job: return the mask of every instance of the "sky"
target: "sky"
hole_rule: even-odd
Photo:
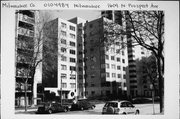
[[[96,10],[62,10],[54,11],[56,10],[52,11],[54,10],[50,11],[46,11],[49,12],[52,16],[54,20],[55,18],[59,17],[65,20],[68,20],[75,17],[79,17],[89,21],[91,21],[95,19],[100,18],[101,14],[101,11],[99,10],[100,11]]]

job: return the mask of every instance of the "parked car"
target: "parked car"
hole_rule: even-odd
[[[73,104],[74,99],[63,99],[62,101],[62,105],[68,106],[69,109],[71,109],[71,105]]]
[[[71,106],[71,110],[80,110],[93,109],[96,107],[95,104],[93,104],[90,102],[86,100],[78,100],[77,102],[72,104]]]
[[[140,110],[135,107],[131,102],[127,101],[108,101],[110,102],[106,102],[102,110],[102,114],[139,114],[140,112]]]
[[[56,112],[67,112],[69,110],[68,106],[64,105],[59,104],[61,103],[55,102],[43,102],[45,103],[41,103],[38,107],[37,113],[49,113],[50,114]]]

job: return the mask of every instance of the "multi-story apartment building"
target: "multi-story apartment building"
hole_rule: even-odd
[[[62,97],[62,99],[70,99],[74,98],[75,95],[76,97],[77,89],[77,38],[77,28],[76,24],[60,18],[56,18],[46,24],[46,28],[44,30],[44,35],[43,52],[43,56],[44,60],[42,64],[42,82],[45,88],[45,91],[53,92],[58,96]]]
[[[128,48],[128,60],[129,68],[128,66],[129,72],[129,79],[127,83],[128,83],[128,95],[132,96],[130,97],[143,96],[149,96],[151,95],[151,91],[149,90],[149,86],[148,82],[143,84],[141,82],[143,81],[139,78],[141,77],[137,71],[137,60],[141,60],[143,56],[144,57],[149,57],[151,54],[151,52],[140,46],[135,46],[129,45]]]
[[[109,19],[110,20],[111,20],[120,25],[124,24],[123,23],[123,13],[125,12],[121,11],[110,10],[106,10],[101,12],[101,16]]]
[[[127,57],[127,51],[126,49],[122,50],[119,50],[119,45],[114,44],[114,45],[109,46],[109,50],[108,51],[104,41],[105,37],[104,30],[105,32],[105,22],[113,22],[103,17],[89,22],[86,22],[85,27],[85,64],[86,92],[86,97],[100,96],[104,95],[109,96],[107,95],[112,95],[116,96],[121,93],[121,92],[126,93],[127,88],[126,87],[126,77]],[[121,51],[119,52],[117,54],[117,51]]]
[[[68,20],[73,23],[77,24],[77,67],[78,65],[77,70],[78,73],[77,78],[77,94],[79,98],[85,98],[85,72],[84,67],[85,69],[85,65],[84,58],[85,60],[84,49],[84,29],[86,21],[87,20],[78,17]]]
[[[128,58],[128,68],[127,72],[128,76],[127,81],[127,92],[128,96],[132,97],[141,96],[149,96],[151,95],[151,91],[149,89],[149,85],[148,83],[144,83],[142,86],[141,80],[139,80],[140,77],[137,71],[136,61],[141,59],[143,57],[149,57],[151,54],[151,52],[147,50],[139,45],[140,46],[133,46],[132,42],[130,41],[134,40],[129,36],[127,36],[127,40],[128,44],[127,46]],[[125,21],[125,19],[123,20],[123,16],[125,18],[126,14],[127,11],[114,11],[110,10],[108,11],[102,11],[101,14],[102,16],[112,20],[116,23],[117,23],[123,26],[124,30],[128,30],[128,25]]]
[[[16,13],[16,25],[15,44],[16,42],[15,53],[16,60],[15,62],[16,66],[15,85],[16,83],[15,90],[15,106],[24,106],[25,104],[25,98],[28,106],[32,104],[32,92],[34,95],[35,98],[37,96],[36,91],[37,81],[35,78],[32,84],[32,76],[30,70],[31,65],[32,67],[32,61],[34,53],[35,33],[36,32],[35,27],[35,23],[38,17],[38,13],[37,11],[27,10],[17,10]],[[34,104],[36,104],[36,101],[34,101]],[[32,89],[33,86],[33,91]],[[27,87],[26,85],[27,83]]]

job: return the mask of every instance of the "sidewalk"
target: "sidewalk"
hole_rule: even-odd
[[[27,107],[27,113],[37,111],[38,107],[36,106],[31,106]],[[21,112],[25,113],[25,107],[15,107],[15,113],[21,113]]]

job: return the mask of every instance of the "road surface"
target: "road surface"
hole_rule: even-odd
[[[61,112],[50,114],[53,115],[92,115],[90,114],[95,115],[101,115],[102,109],[104,105],[105,104],[97,104],[95,109],[86,110],[82,111],[77,111]],[[135,104],[134,106],[140,110],[140,115],[153,115],[153,104]],[[28,112],[20,111],[21,112],[16,112],[16,114],[36,114],[37,116],[36,111],[37,110],[31,110],[31,111],[29,110]],[[154,104],[154,110],[155,114],[160,114],[159,108],[159,104]],[[40,115],[42,115],[41,113]]]

